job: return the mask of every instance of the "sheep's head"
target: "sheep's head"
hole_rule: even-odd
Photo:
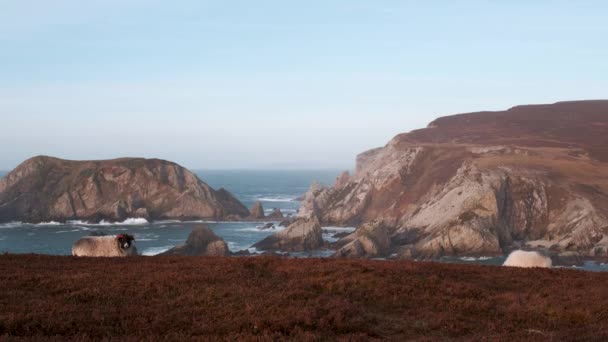
[[[116,238],[120,247],[120,248],[127,249],[131,247],[133,241],[135,240],[133,236],[128,234],[120,234],[116,236]]]

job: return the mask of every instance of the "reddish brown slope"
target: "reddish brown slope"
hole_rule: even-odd
[[[426,143],[444,144],[449,143],[485,145],[513,145],[529,147],[546,147],[579,148],[589,151],[595,159],[608,161],[608,100],[560,102],[554,104],[517,106],[505,111],[468,113],[442,117],[430,123],[428,128],[417,130],[397,136],[395,140],[417,144]]]
[[[72,339],[192,340],[342,340],[346,341],[393,340],[441,340],[510,341],[514,340],[601,341],[608,339],[608,319],[605,303],[608,296],[608,274],[563,270],[529,269],[405,262],[258,258],[141,257],[117,259],[0,255],[0,339],[12,336],[38,339],[45,336],[53,336],[61,340]]]

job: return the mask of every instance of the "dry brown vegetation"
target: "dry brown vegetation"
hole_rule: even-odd
[[[0,336],[88,339],[123,338],[156,340],[162,337],[170,339],[339,340],[407,339],[428,340],[458,339],[463,340],[608,340],[608,311],[605,306],[608,299],[608,274],[550,269],[519,269],[483,266],[406,262],[314,259],[178,257],[82,258],[29,255],[0,255]]]

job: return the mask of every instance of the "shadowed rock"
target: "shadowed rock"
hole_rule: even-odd
[[[207,226],[203,224],[201,224],[194,227],[185,244],[173,248],[158,255],[172,255],[195,256],[227,256],[231,254],[226,243],[219,237]]]
[[[252,246],[259,250],[270,251],[308,251],[317,249],[323,245],[322,230],[318,220],[316,218],[306,219],[302,219],[295,221],[282,231],[268,237]]]
[[[268,216],[269,219],[276,220],[281,220],[285,217],[279,208],[273,208],[273,210]]]
[[[63,221],[73,219],[92,221],[121,221],[127,218],[166,219],[221,219],[247,217],[250,212],[225,189],[214,190],[190,171],[174,163],[158,159],[126,158],[111,160],[89,161],[72,161],[49,157],[39,156],[25,161],[0,181],[0,222],[13,221],[34,222],[49,221]]]

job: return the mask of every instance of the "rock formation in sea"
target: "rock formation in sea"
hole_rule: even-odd
[[[250,215],[248,216],[252,219],[261,219],[265,218],[264,210],[261,202],[257,201],[256,201],[250,210]]]
[[[285,217],[279,208],[273,208],[272,212],[268,215],[269,220],[270,219],[277,220],[281,220]]]
[[[214,190],[190,171],[174,163],[158,159],[126,158],[111,160],[89,161],[73,161],[43,156],[37,156],[26,161],[0,180],[0,222],[13,221],[31,222],[76,220],[101,221],[121,221],[127,218],[166,219],[221,219],[247,217],[250,211],[225,189]]]
[[[230,252],[226,243],[219,237],[205,224],[200,224],[195,226],[189,235],[185,244],[173,248],[158,255],[172,255],[195,256],[229,256]]]
[[[309,219],[300,219],[293,222],[286,228],[278,233],[274,234],[255,244],[252,246],[259,250],[270,251],[308,251],[317,249],[323,245],[322,230],[319,221],[314,217]]]
[[[506,111],[469,113],[439,118],[425,128],[396,136],[385,146],[362,153],[357,158],[356,173],[340,175],[334,186],[326,188],[314,184],[307,193],[298,214],[301,218],[317,218],[323,225],[381,225],[388,235],[390,246],[385,250],[384,237],[359,233],[347,237],[337,255],[355,256],[392,255],[402,258],[436,258],[447,255],[498,255],[520,247],[544,248],[561,255],[605,256],[608,252],[608,101],[580,101],[541,105],[519,106]]]

